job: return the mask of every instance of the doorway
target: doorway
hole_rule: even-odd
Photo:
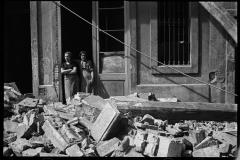
[[[87,52],[87,58],[91,60],[92,60],[92,26],[68,11],[62,7],[61,10],[61,27],[62,49],[62,53],[67,52],[65,51],[70,51],[73,53],[73,57],[78,59],[77,54],[82,50],[88,51]],[[62,1],[61,3],[85,19],[90,22],[92,21],[92,2],[90,1]],[[64,54],[62,54],[62,58],[64,61]]]
[[[81,19],[67,10],[65,8],[61,7],[61,34],[62,56],[62,61],[64,61],[64,54],[67,50],[68,51],[72,52],[73,56],[73,59],[80,59],[79,54],[81,50],[85,50],[87,53],[87,59],[91,60],[93,63],[92,44],[92,26]],[[61,4],[72,10],[74,12],[85,19],[90,22],[92,22],[92,1],[61,1]],[[62,88],[63,92],[62,97],[63,102],[65,103],[64,86],[63,76],[62,79],[63,84]]]
[[[4,82],[7,83],[11,82],[15,82],[19,90],[22,94],[27,93],[32,93],[32,72],[31,55],[31,51],[30,18],[30,1],[4,1]]]

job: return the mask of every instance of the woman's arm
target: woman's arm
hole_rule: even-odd
[[[77,67],[74,66],[73,69],[67,74],[76,74],[77,72]]]
[[[73,70],[71,69],[66,69],[66,70],[62,68],[61,69],[61,73],[63,74],[67,74],[71,72]]]

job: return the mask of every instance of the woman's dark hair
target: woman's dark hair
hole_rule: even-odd
[[[80,51],[80,55],[85,54],[86,56],[86,51],[82,50],[84,51]]]
[[[67,54],[71,57],[72,57],[72,53],[69,51],[67,51],[63,54]]]

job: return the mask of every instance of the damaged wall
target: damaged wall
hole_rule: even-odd
[[[30,2],[31,12],[31,37],[32,55],[33,87],[33,92],[35,96],[44,97],[52,100],[59,101],[61,97],[61,87],[60,69],[61,59],[60,34],[59,29],[60,31],[60,25],[59,9],[54,3],[50,2],[39,2],[33,1],[35,2]]]
[[[192,72],[185,70],[180,70],[194,77],[206,82],[210,81],[209,75],[213,72],[218,80],[212,84],[222,89],[226,89],[231,92],[234,92],[234,64],[235,44],[224,29],[198,2],[192,2],[190,8],[192,7],[191,15],[193,16],[190,18],[198,24],[198,30],[191,33],[192,37],[190,44],[194,42],[195,47],[190,48],[191,54],[198,51],[198,60],[197,65],[198,69]],[[167,68],[156,68],[160,71],[157,75],[153,69],[155,62],[131,50],[131,74],[132,84],[131,92],[154,92],[157,97],[176,97],[182,101],[208,102],[223,103],[227,102],[231,103],[235,103],[234,96],[224,93],[223,92],[200,83],[194,80],[177,73],[167,72]],[[158,42],[159,37],[157,37],[157,2],[131,2],[132,7],[130,12],[131,32],[131,45],[152,58],[157,58],[157,54],[160,54],[158,50]],[[194,39],[194,35],[197,40],[197,45]]]

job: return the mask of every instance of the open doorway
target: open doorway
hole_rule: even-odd
[[[81,59],[78,55],[81,50],[85,50],[87,53],[87,59],[91,60],[93,63],[92,44],[92,26],[62,7],[61,10],[61,31],[62,59],[64,62],[64,54],[67,50],[73,53],[73,59]],[[61,1],[61,5],[62,4],[73,11],[74,12],[85,19],[90,22],[92,22],[92,2],[90,1]],[[62,85],[63,90],[62,99],[64,103],[65,101],[64,88],[64,83],[63,78],[62,76],[63,87]]]
[[[4,1],[4,82],[7,83],[11,82],[15,82],[19,90],[22,94],[27,93],[32,93],[32,71],[31,56],[30,21],[30,1]]]
[[[74,58],[77,58],[77,54],[82,50],[83,50],[87,51],[88,55],[88,59],[92,60],[92,26],[79,18],[75,15],[63,8],[61,8],[61,25],[62,51],[63,54],[66,51],[71,51],[73,54]],[[82,17],[90,22],[92,21],[92,2],[90,1],[62,1],[61,3]],[[63,56],[65,55],[62,55],[63,60],[64,60]]]

